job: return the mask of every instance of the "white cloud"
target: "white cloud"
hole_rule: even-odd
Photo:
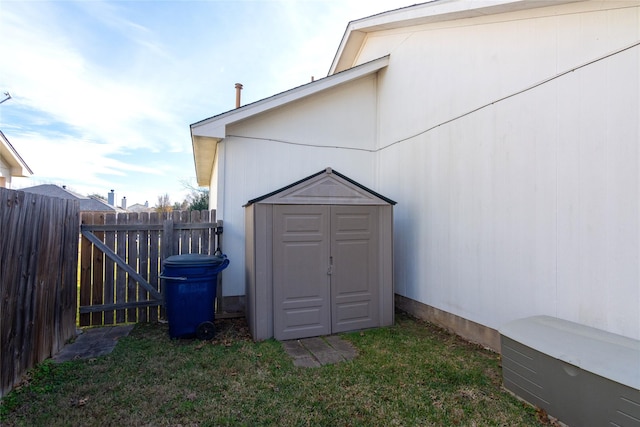
[[[33,180],[65,183],[89,194],[116,186],[132,203],[148,200],[167,192],[177,201],[185,191],[180,182],[194,175],[189,124],[234,108],[236,82],[244,83],[243,103],[259,100],[326,75],[348,21],[402,6],[398,0],[371,0],[275,1],[125,1],[3,2],[0,18],[0,91],[10,91],[13,99],[0,106],[0,125],[19,152],[35,173]]]

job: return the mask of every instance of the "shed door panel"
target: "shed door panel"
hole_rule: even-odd
[[[331,254],[332,274],[331,279],[332,301],[332,333],[379,326],[378,272],[378,209],[370,206],[332,206],[331,213]]]
[[[274,309],[274,334],[276,339],[283,340],[330,334],[331,326],[329,282],[330,277],[327,273],[329,258],[329,206],[274,205],[273,252],[274,269],[273,274]]]

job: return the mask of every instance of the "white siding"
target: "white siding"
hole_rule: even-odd
[[[0,187],[12,188],[11,187],[11,171],[12,173],[10,166],[7,165],[2,158],[1,156],[0,158]]]
[[[225,221],[224,248],[232,263],[224,273],[224,295],[244,295],[244,203],[329,166],[397,201],[394,211],[394,268],[396,293],[497,330],[511,320],[533,315],[551,315],[634,338],[640,338],[640,47],[603,57],[640,41],[640,6],[638,2],[596,1],[582,2],[369,33],[354,66],[390,54],[388,67],[373,75],[254,116],[227,128],[227,137],[220,143],[211,186],[217,188],[218,217]]]
[[[379,152],[377,191],[399,202],[395,210],[395,284],[397,293],[496,329],[509,320],[536,314],[552,315],[640,339],[640,195],[639,150],[640,48],[636,47],[570,73],[503,101],[498,100],[640,40],[640,14],[638,5],[612,10],[593,10],[623,4],[613,2],[577,4],[383,32],[368,38],[358,62],[390,53],[390,63],[379,79],[379,111],[378,146],[382,147],[442,125]],[[454,118],[484,105],[488,106],[461,118]]]
[[[218,159],[218,170],[222,177],[218,197],[218,218],[224,220],[224,250],[231,262],[224,274],[224,295],[245,295],[244,248],[245,242],[243,205],[249,200],[269,193],[327,167],[331,167],[366,185],[374,183],[373,153],[364,150],[373,149],[375,144],[376,76],[369,76],[329,90],[320,95],[291,103],[274,111],[262,114],[227,128],[227,137],[219,144]],[[334,148],[349,147],[354,149]]]

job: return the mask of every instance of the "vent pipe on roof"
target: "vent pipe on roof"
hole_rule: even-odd
[[[236,108],[239,108],[241,104],[241,91],[243,87],[244,86],[240,83],[236,83],[235,85],[236,93]]]
[[[126,196],[122,198],[122,204],[121,208],[125,210],[126,210],[127,206],[127,203]]]
[[[108,203],[109,205],[114,206],[115,204],[115,194],[113,189],[112,188],[110,192],[108,195]]]

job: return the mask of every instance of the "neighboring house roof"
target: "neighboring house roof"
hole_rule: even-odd
[[[11,169],[11,176],[18,177],[26,177],[32,175],[33,172],[8,140],[2,131],[0,131],[0,157],[4,163],[6,163]]]
[[[137,203],[127,207],[127,210],[131,212],[153,212],[154,210],[155,209],[149,207],[148,204],[143,204]]]
[[[21,191],[53,197],[78,200],[79,202],[80,211],[86,212],[90,211],[99,212],[124,212],[123,210],[110,205],[105,201],[99,198],[83,196],[67,189],[53,184],[45,184],[19,189]]]
[[[389,11],[352,21],[348,25],[344,34],[329,71],[329,75],[341,72],[354,66],[362,47],[370,33],[423,24],[469,18],[481,16],[549,6],[550,1],[530,0],[494,0],[490,1],[462,0],[453,1],[447,0],[436,0]],[[585,0],[555,0],[551,3],[557,5]]]
[[[198,185],[207,186],[209,185],[218,142],[226,137],[226,127],[232,124],[318,93],[372,74],[387,66],[390,57],[385,56],[331,76],[323,78],[244,106],[203,120],[191,125],[191,132],[197,181]]]

